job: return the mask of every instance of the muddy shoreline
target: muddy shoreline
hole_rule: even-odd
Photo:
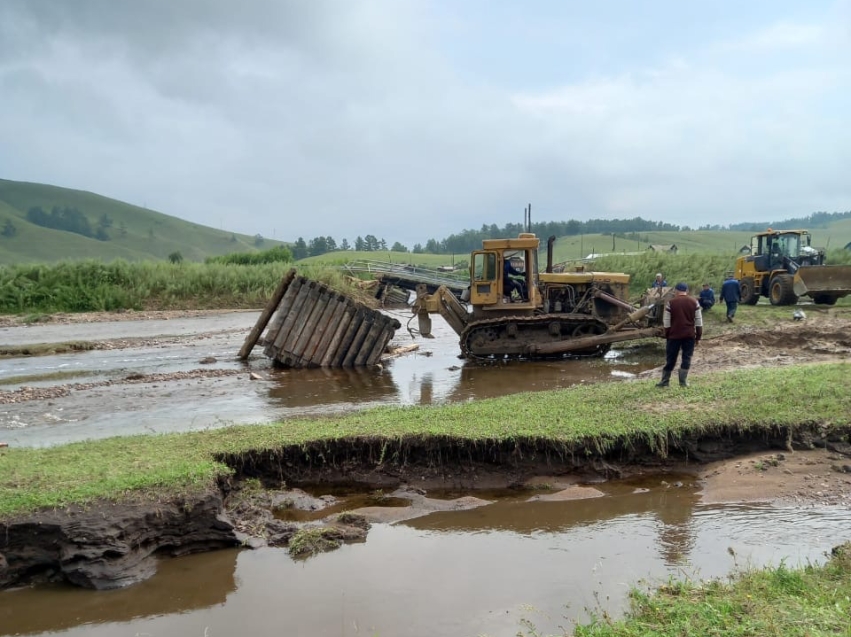
[[[693,475],[706,502],[786,502],[847,507],[851,502],[851,446],[843,441],[851,431],[833,432],[828,438],[816,425],[766,436],[721,435],[669,441],[665,455],[630,440],[603,455],[561,449],[545,442],[466,446],[447,440],[345,440],[265,453],[248,453],[220,458],[233,468],[234,476],[205,491],[152,501],[104,502],[30,514],[0,524],[0,589],[45,582],[60,582],[96,589],[118,588],[142,581],[154,574],[158,559],[230,547],[290,546],[291,552],[305,555],[339,546],[341,542],[363,540],[371,522],[390,522],[421,516],[437,510],[456,510],[488,505],[490,501],[475,496],[478,491],[500,489],[529,490],[529,498],[568,500],[602,496],[596,487],[602,483],[637,476]],[[315,497],[298,490],[302,485],[313,485],[313,490],[351,484],[411,502],[407,508],[373,506],[322,517],[322,509],[336,503],[333,496]],[[282,509],[320,511],[307,522],[282,521],[277,513]],[[430,490],[466,492],[466,496],[442,501],[429,497]],[[293,552],[293,541],[315,542]]]

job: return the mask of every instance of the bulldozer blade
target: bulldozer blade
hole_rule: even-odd
[[[801,296],[829,295],[839,299],[851,293],[851,266],[843,265],[801,266],[794,275],[793,288],[796,295]]]

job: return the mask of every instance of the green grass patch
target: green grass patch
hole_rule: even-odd
[[[689,635],[785,637],[851,636],[851,542],[835,548],[828,562],[822,566],[808,565],[802,568],[791,569],[784,565],[738,573],[730,582],[714,581],[700,583],[672,581],[651,594],[636,590],[631,594],[631,609],[625,619],[616,622],[603,618],[590,624],[577,627],[574,633],[575,637],[679,637]]]
[[[693,388],[662,391],[654,386],[655,380],[602,384],[536,393],[528,393],[447,406],[382,407],[337,417],[292,419],[276,425],[238,426],[209,431],[167,435],[122,437],[41,449],[0,449],[0,518],[44,507],[54,507],[168,491],[178,491],[209,485],[232,471],[216,457],[278,450],[352,438],[366,438],[386,442],[387,462],[403,440],[437,438],[449,444],[471,444],[544,442],[570,453],[597,453],[622,445],[644,444],[664,455],[670,440],[685,436],[730,432],[769,432],[816,424],[842,429],[851,424],[851,394],[846,390],[851,363],[755,369],[706,375],[695,380]]]

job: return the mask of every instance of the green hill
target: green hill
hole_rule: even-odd
[[[256,250],[254,237],[218,230],[89,192],[36,183],[0,180],[0,230],[9,227],[10,231],[0,235],[0,264],[51,262],[67,259],[94,258],[106,260],[123,259],[134,261],[167,258],[172,252],[179,252],[185,260],[200,261],[209,256]],[[28,220],[27,213],[31,208],[39,208],[48,215],[54,208],[77,209],[85,217],[93,231],[100,229],[103,240],[68,231],[44,227]],[[265,240],[262,247],[267,248],[280,242]]]

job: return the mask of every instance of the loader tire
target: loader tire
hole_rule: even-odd
[[[817,295],[813,297],[813,301],[815,304],[828,305],[835,305],[839,297],[823,294],[821,295]]]
[[[789,274],[779,274],[771,279],[769,286],[769,297],[771,305],[780,306],[792,305],[797,303],[798,298],[793,289],[793,276]]]
[[[745,277],[740,281],[741,299],[740,303],[748,305],[756,305],[759,299],[759,294],[756,289],[754,277]]]

